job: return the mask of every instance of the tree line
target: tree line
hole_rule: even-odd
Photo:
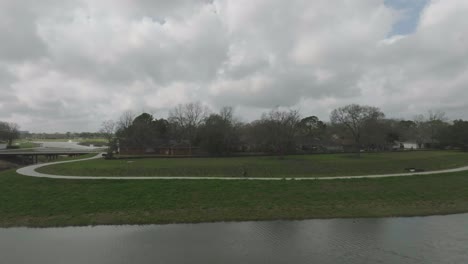
[[[96,132],[66,132],[44,133],[33,133],[24,131],[21,136],[22,138],[26,138],[36,140],[50,139],[71,140],[79,138],[90,139],[98,139],[103,137],[102,133]]]
[[[104,122],[100,131],[109,141],[111,151],[118,148],[137,149],[150,151],[161,147],[176,146],[183,146],[211,155],[227,155],[244,152],[257,153],[267,153],[281,155],[296,153],[349,151],[382,151],[403,148],[398,142],[412,141],[418,147],[435,148],[455,148],[468,150],[468,121],[459,120],[449,121],[443,112],[430,111],[427,115],[419,115],[411,120],[389,118],[377,107],[353,104],[338,108],[332,111],[328,123],[315,116],[302,117],[298,110],[283,110],[276,108],[262,114],[259,119],[249,122],[241,122],[235,115],[232,107],[223,107],[218,113],[212,112],[200,103],[179,104],[171,110],[167,118],[158,118],[145,112],[137,116],[127,111],[116,121],[109,120]]]
[[[0,142],[2,142],[2,141],[7,143],[7,146],[11,147],[13,145],[13,141],[19,138],[20,134],[19,130],[19,126],[15,123],[12,123],[0,121]]]

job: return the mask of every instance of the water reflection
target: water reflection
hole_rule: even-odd
[[[459,215],[406,218],[367,219],[348,219],[258,222],[224,223],[138,226],[107,226],[34,229],[22,228],[0,229],[0,263],[167,263],[468,263],[467,247],[468,243],[468,213]]]
[[[34,141],[34,143],[38,143],[42,147],[37,148],[37,150],[42,150],[59,149],[63,149],[82,150],[89,150],[96,149],[96,147],[86,146],[81,145],[80,146],[78,142],[69,141],[71,142],[52,142]]]

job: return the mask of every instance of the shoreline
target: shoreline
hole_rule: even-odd
[[[466,211],[454,212],[438,213],[432,214],[400,215],[378,216],[365,216],[335,217],[300,218],[275,218],[255,219],[233,220],[198,221],[196,222],[171,222],[127,223],[113,223],[91,224],[65,225],[0,225],[0,229],[43,229],[54,228],[85,227],[102,227],[111,226],[115,227],[136,226],[155,226],[178,225],[187,225],[231,223],[267,222],[273,222],[292,221],[296,222],[316,220],[354,220],[379,219],[408,218],[442,217],[446,216],[468,214],[468,210]]]

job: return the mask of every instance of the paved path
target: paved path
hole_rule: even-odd
[[[51,165],[83,161],[102,158],[103,153],[99,153],[98,155],[88,158],[74,160],[54,162],[33,165],[21,168],[17,170],[17,173],[26,176],[46,178],[63,179],[86,180],[97,180],[101,179],[112,180],[169,180],[173,179],[186,180],[257,180],[323,180],[346,179],[375,178],[396,177],[437,174],[468,171],[468,166],[452,169],[433,171],[409,173],[384,174],[376,175],[347,176],[325,177],[287,177],[289,178],[271,177],[254,178],[252,177],[201,177],[173,176],[118,176],[114,177],[104,176],[75,176],[55,175],[39,173],[35,170],[41,167]]]

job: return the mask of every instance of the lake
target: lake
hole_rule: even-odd
[[[34,143],[42,144],[41,145],[41,147],[37,150],[51,149],[49,148],[58,149],[63,149],[82,150],[91,150],[95,149],[95,147],[91,147],[79,145],[78,142],[72,142],[74,141],[66,142],[56,142],[38,141],[34,141]]]
[[[19,263],[51,264],[58,263],[205,263],[361,263],[468,263],[468,213],[457,215],[402,218],[351,219],[288,221],[238,222],[219,223],[124,226],[71,227],[61,228],[18,228],[0,229],[0,263],[14,264]]]

